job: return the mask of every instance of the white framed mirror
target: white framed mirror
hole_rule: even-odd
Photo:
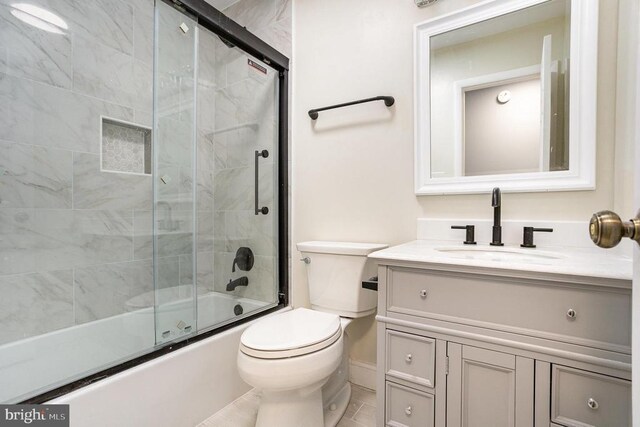
[[[597,44],[598,36],[598,0],[488,0],[450,14],[436,17],[415,26],[415,191],[417,195],[478,193],[487,192],[497,185],[506,192],[595,190]]]

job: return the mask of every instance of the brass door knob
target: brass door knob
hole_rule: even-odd
[[[620,217],[615,213],[611,211],[601,211],[594,214],[590,220],[589,229],[590,236],[593,242],[598,246],[604,248],[611,248],[615,246],[625,237],[630,238],[640,244],[640,218],[637,216],[629,221],[622,221]]]

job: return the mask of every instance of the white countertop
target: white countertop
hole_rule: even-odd
[[[630,287],[632,276],[632,257],[598,248],[589,249],[568,247],[550,247],[526,249],[518,246],[509,246],[497,247],[484,244],[472,245],[464,245],[460,242],[432,240],[417,240],[371,253],[368,257],[382,264],[429,264],[424,267],[438,266],[439,270],[448,269],[459,271],[486,273],[501,271],[504,275],[521,277],[565,280],[569,279],[598,284]],[[476,259],[463,253],[445,252],[449,250],[466,250],[507,251],[512,252],[513,258],[506,260],[501,258],[500,253],[494,256],[490,253],[482,254],[482,259]]]

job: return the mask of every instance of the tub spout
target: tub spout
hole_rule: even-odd
[[[238,286],[248,286],[249,282],[247,276],[243,276],[234,280],[230,280],[228,284],[226,286],[226,291],[230,292],[235,290]]]

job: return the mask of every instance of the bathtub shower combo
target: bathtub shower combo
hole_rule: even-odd
[[[0,402],[40,402],[270,311],[288,304],[287,205],[287,113],[288,58],[202,0],[184,0],[175,4],[158,0],[76,0],[15,2],[0,0],[0,39],[5,40],[0,63],[0,397]]]

